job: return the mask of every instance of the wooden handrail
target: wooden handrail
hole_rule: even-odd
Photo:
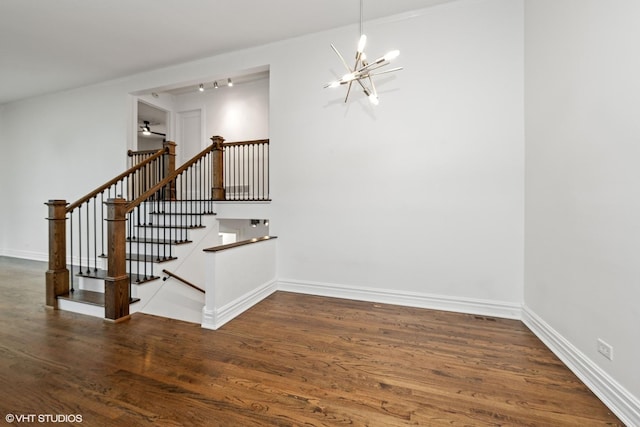
[[[261,139],[259,140],[254,140],[244,141],[224,143],[223,145],[226,146],[239,146],[244,145],[265,144],[269,144],[270,139]]]
[[[157,150],[156,149],[153,149],[149,150],[142,150],[138,151],[128,150],[127,153],[128,156],[131,157],[135,155],[153,154],[157,152]]]
[[[218,252],[229,249],[243,246],[265,241],[275,239],[278,237],[276,236],[264,236],[262,237],[249,239],[228,244],[220,245],[209,248],[203,249],[204,252]]]
[[[195,285],[183,278],[165,269],[161,270],[169,276],[174,278],[187,285],[205,294],[205,290]],[[168,277],[164,277],[166,278],[163,278],[163,281],[167,281]]]
[[[166,186],[177,177],[207,154],[218,148],[214,140],[214,143],[203,150],[190,160],[160,181],[136,199],[130,202],[127,206],[126,213],[130,212],[145,201],[164,187]],[[221,137],[214,137],[216,138],[220,138],[220,142],[225,140]]]
[[[126,177],[140,169],[144,166],[152,162],[169,151],[167,147],[159,150],[152,156],[139,163],[96,189],[86,195],[75,202],[67,206],[66,211],[68,213],[97,195]]]

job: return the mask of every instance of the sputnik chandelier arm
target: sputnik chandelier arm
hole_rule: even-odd
[[[328,83],[323,87],[328,88],[334,88],[343,85],[348,85],[345,100],[347,103],[353,82],[357,82],[372,104],[377,105],[379,101],[377,93],[372,77],[376,75],[384,74],[396,71],[402,70],[402,67],[397,67],[386,71],[374,72],[376,70],[388,64],[399,55],[399,50],[394,50],[389,52],[371,63],[367,62],[366,55],[364,51],[367,39],[366,35],[362,32],[363,10],[363,0],[360,0],[360,37],[355,56],[355,64],[353,68],[348,65],[344,58],[335,46],[331,43],[331,47],[337,55],[348,72],[339,79]]]

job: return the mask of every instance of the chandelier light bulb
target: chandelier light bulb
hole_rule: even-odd
[[[400,53],[399,50],[393,50],[384,55],[384,60],[386,61],[390,61],[398,57]]]
[[[344,75],[341,80],[344,82],[348,82],[354,80],[355,78],[355,74],[352,72]]]
[[[357,48],[357,53],[361,53],[360,54],[364,52],[364,48],[366,44],[367,38],[368,37],[364,34],[362,34],[359,40],[359,42]]]
[[[371,104],[375,106],[376,106],[379,104],[379,100],[377,96],[375,94],[371,93],[368,97]]]

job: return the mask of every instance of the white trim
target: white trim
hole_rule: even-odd
[[[582,382],[613,412],[628,426],[640,426],[640,401],[584,354],[525,305],[522,310],[522,321]]]
[[[58,306],[57,307],[58,310],[72,312],[90,316],[105,319],[105,307],[97,305],[89,304],[81,302],[68,300],[62,298],[58,298],[57,301]]]
[[[17,250],[11,249],[5,249],[0,252],[0,256],[30,260],[36,261],[49,262],[48,253]]]
[[[323,296],[373,302],[464,313],[521,320],[521,305],[517,303],[494,301],[457,297],[383,289],[350,286],[299,280],[282,279],[278,281],[278,290]]]
[[[277,282],[273,280],[262,285],[220,308],[212,310],[206,306],[203,308],[202,323],[203,328],[216,330],[242,313],[260,302],[269,296],[277,290]]]

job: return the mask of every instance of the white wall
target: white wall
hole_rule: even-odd
[[[397,63],[405,70],[376,79],[381,103],[374,109],[357,89],[346,106],[343,102],[345,90],[321,90],[321,84],[343,73],[340,62],[329,46],[330,41],[345,55],[352,55],[359,35],[355,27],[315,35],[282,43],[282,54],[271,68],[272,197],[274,201],[272,233],[279,236],[279,275],[288,282],[355,287],[400,294],[436,295],[519,304],[522,298],[523,241],[523,3],[519,1],[459,1],[428,9],[416,17],[365,24],[369,56],[374,57],[396,47],[402,51]],[[300,60],[300,52],[313,52],[313,56]]]
[[[207,144],[212,143],[208,138],[216,135],[223,136],[227,142],[243,141],[269,138],[269,79],[262,79],[242,84],[237,84],[230,88],[221,85],[219,89],[209,89],[204,92],[195,92],[176,96],[176,111],[185,111],[200,109],[205,112],[206,134]]]
[[[526,2],[526,239],[525,305],[580,353],[596,373],[600,369],[636,397],[640,396],[640,333],[640,264],[637,258],[640,253],[640,201],[638,197],[640,146],[640,79],[640,59],[636,53],[640,30],[636,20],[640,14],[640,2],[633,0],[537,0]],[[597,353],[596,342],[599,337],[615,348],[612,362]],[[640,422],[640,411],[635,420]]]
[[[1,162],[3,178],[2,191],[3,202],[0,207],[0,217],[4,226],[0,255],[46,260],[47,246],[47,209],[44,203],[50,199],[66,199],[70,202],[82,196],[115,175],[114,171],[122,171],[126,166],[126,145],[128,126],[128,106],[126,94],[111,91],[109,85],[97,85],[89,89],[81,89],[22,101],[5,105],[1,113],[0,138],[2,149]]]
[[[396,63],[406,70],[376,79],[382,103],[374,109],[357,89],[347,105],[343,105],[344,90],[322,89],[323,83],[345,72],[328,44],[333,43],[346,55],[351,55],[359,39],[356,25],[158,70],[99,85],[6,105],[2,141],[9,149],[17,184],[7,196],[17,201],[18,214],[3,207],[2,216],[15,226],[9,231],[1,253],[43,258],[47,248],[44,200],[54,198],[73,200],[122,169],[131,137],[132,93],[245,69],[270,66],[271,211],[271,233],[279,236],[279,275],[292,283],[310,282],[388,291],[400,295],[434,295],[448,298],[504,303],[516,310],[522,300],[523,240],[523,2],[510,0],[463,0],[400,16],[365,24],[371,58],[398,47],[402,54]],[[29,129],[34,120],[38,120],[38,134]],[[35,163],[25,158],[35,152]],[[81,178],[70,170],[80,170]]]
[[[216,329],[248,309],[268,296],[276,290],[276,273],[277,239],[270,239],[250,244],[215,252],[209,252],[205,254],[207,260],[205,306],[202,311],[202,327],[212,329]]]

